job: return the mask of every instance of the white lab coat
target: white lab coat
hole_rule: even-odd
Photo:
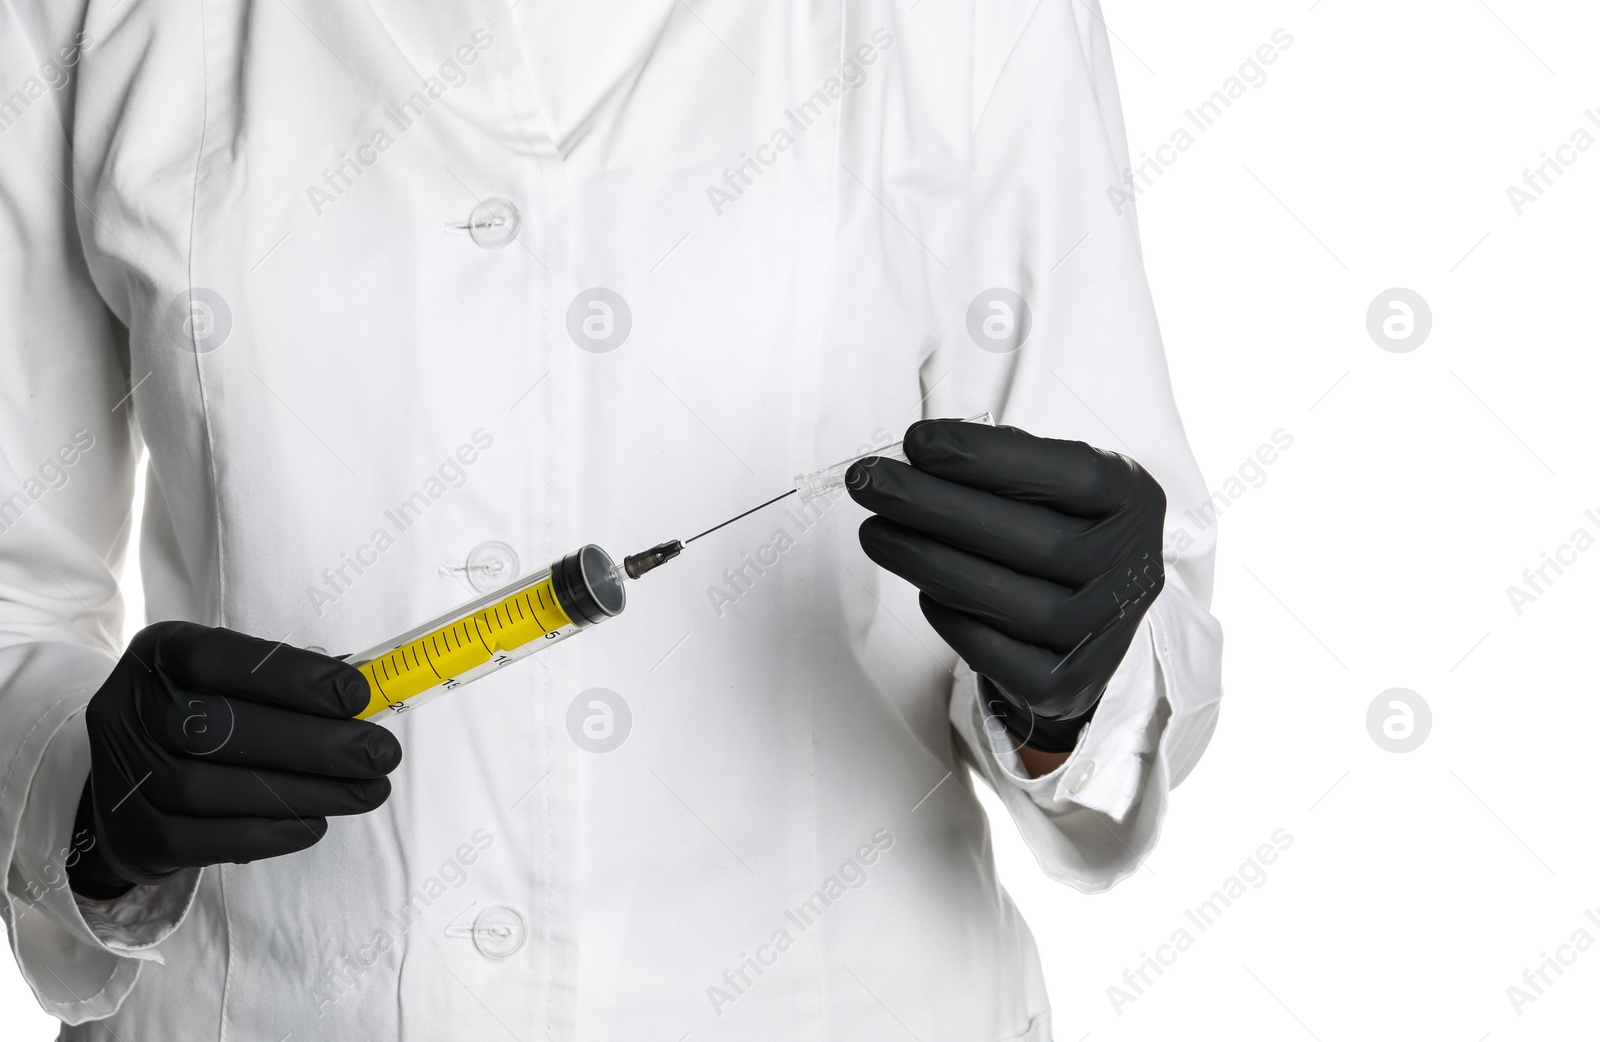
[[[71,1039],[862,1039],[908,1029],[924,1042],[1051,1038],[1047,999],[1030,933],[999,884],[968,764],[999,793],[1048,875],[1090,893],[1126,877],[1154,845],[1170,790],[1194,765],[1216,721],[1221,633],[1208,612],[1214,531],[1171,393],[1131,213],[1107,196],[1127,162],[1107,39],[1093,3],[1044,0],[840,4],[376,0],[371,4],[22,0],[0,30],[0,840],[10,941],[28,982]],[[1169,494],[1168,579],[1072,759],[1037,781],[985,733],[969,672],[922,621],[911,587],[863,557],[851,500],[771,508],[700,542],[631,588],[623,616],[390,723],[405,745],[390,801],[293,857],[192,871],[107,904],[73,899],[60,869],[88,760],[82,708],[116,661],[137,445],[149,449],[141,559],[149,619],[191,619],[338,653],[365,648],[473,595],[467,561],[532,570],[589,541],[620,554],[696,531],[784,489],[793,475],[895,438],[916,418],[990,410],[1004,423],[1131,453]],[[1019,351],[980,349],[968,306],[992,286],[1022,293],[1032,326]],[[598,753],[576,740],[621,729],[627,740]]]

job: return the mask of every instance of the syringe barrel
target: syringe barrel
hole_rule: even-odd
[[[876,457],[908,462],[903,440],[879,447],[813,472],[795,476],[795,487],[802,500],[809,501],[825,493],[846,487],[846,472],[852,465],[864,459]],[[986,411],[975,415],[963,418],[963,422],[977,423],[994,426],[992,414]]]
[[[626,602],[622,580],[610,556],[591,543],[567,555],[540,572],[517,580],[370,649],[347,658],[368,680],[372,698],[358,718],[399,714],[445,692],[485,676],[622,612]]]

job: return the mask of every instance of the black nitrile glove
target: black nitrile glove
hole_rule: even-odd
[[[940,636],[978,673],[985,704],[1018,740],[1043,752],[1068,752],[1129,647],[1144,614],[1163,586],[1162,545],[1166,495],[1149,473],[1129,457],[1081,443],[1035,437],[1019,429],[931,419],[911,425],[903,446],[912,465],[876,457],[856,463],[845,476],[853,499],[875,513],[860,528],[860,542],[871,560],[918,586],[923,613]]]
[[[368,704],[369,684],[354,667],[323,655],[226,630],[182,622],[162,622],[143,629],[89,703],[86,714],[92,769],[81,798],[74,835],[87,828],[96,841],[68,870],[73,891],[102,900],[119,895],[136,883],[159,883],[182,868],[228,862],[242,863],[299,851],[317,842],[327,831],[326,815],[361,814],[382,805],[391,791],[387,775],[401,760],[400,742],[384,727],[351,718]]]

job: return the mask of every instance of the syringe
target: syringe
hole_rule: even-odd
[[[621,613],[627,603],[621,574],[602,548],[589,544],[560,559],[544,571],[518,580],[366,651],[346,658],[366,676],[371,692],[369,704],[357,717],[365,719],[386,711],[398,714],[449,690],[459,687]]]
[[[804,501],[809,501],[828,492],[846,487],[846,472],[856,463],[869,458],[878,457],[910,463],[902,440],[875,448],[822,469],[795,476],[795,489]],[[993,426],[993,416],[986,411],[963,419],[962,422],[975,423]]]
[[[808,502],[825,494],[845,487],[847,471],[856,463],[869,458],[878,457],[910,463],[902,440],[872,449],[812,472],[796,475],[793,488],[686,540],[672,540],[625,558],[623,567],[629,578],[635,579],[677,556],[688,544],[789,496],[798,494],[802,500]],[[961,420],[967,422],[993,426],[992,414],[986,411]]]
[[[845,473],[858,461],[874,456],[908,461],[901,440],[795,478],[795,487],[685,540],[671,540],[627,557],[619,567],[601,547],[589,544],[560,559],[543,571],[517,580],[370,649],[344,658],[367,677],[372,696],[360,719],[387,712],[397,714],[486,675],[621,613],[626,605],[624,579],[637,579],[679,555],[686,545],[794,494],[807,501],[845,486]],[[993,425],[987,411],[965,421]]]

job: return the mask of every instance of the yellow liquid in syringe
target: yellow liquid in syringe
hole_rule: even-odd
[[[345,659],[366,677],[370,690],[369,703],[357,718],[367,719],[388,710],[396,713],[483,676],[620,613],[626,602],[621,576],[607,553],[591,543],[560,559],[540,574],[526,577],[457,608],[383,644]]]
[[[449,689],[464,674],[492,662],[498,654],[509,653],[537,639],[554,640],[574,625],[556,599],[550,577],[463,618],[409,641],[391,651],[357,667],[368,680],[372,699],[358,718],[366,718],[388,709],[399,709],[403,703],[439,685]]]

